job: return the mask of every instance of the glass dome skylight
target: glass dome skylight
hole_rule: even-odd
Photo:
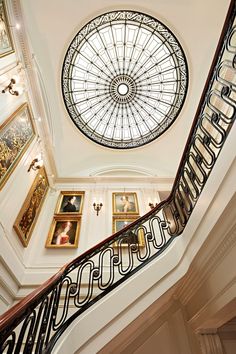
[[[97,17],[84,26],[75,37],[68,48],[64,61],[62,72],[62,88],[65,105],[71,118],[77,127],[88,137],[99,144],[113,148],[134,148],[145,144],[157,138],[171,125],[178,115],[184,102],[187,90],[188,74],[186,59],[180,44],[167,27],[149,15],[132,11],[113,11]]]

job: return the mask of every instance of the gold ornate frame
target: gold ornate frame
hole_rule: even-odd
[[[85,192],[83,191],[61,191],[61,192],[58,199],[55,211],[55,214],[65,215],[63,214],[78,215],[76,214],[82,215],[82,214],[84,199]],[[65,211],[61,211],[63,201],[65,197],[66,197],[69,196],[81,197],[80,206],[78,211],[72,212]]]
[[[118,221],[122,221],[127,222],[127,223],[128,224],[123,227],[127,226],[139,218],[139,216],[130,216],[126,217],[122,216],[113,216],[113,224],[112,222],[113,233],[115,233],[121,230],[122,229],[117,229],[117,223]],[[144,233],[142,229],[141,229],[139,230],[138,231],[138,243],[139,247],[144,247],[145,244],[144,239]],[[128,245],[128,243],[122,242],[119,245],[119,247],[127,247]],[[115,247],[118,247],[118,242],[116,242],[112,245]]]
[[[18,164],[21,158],[34,138],[35,136],[35,130],[32,118],[31,111],[27,103],[23,103],[8,119],[6,119],[0,127],[0,190],[1,190],[14,170]],[[26,124],[28,123],[28,129],[31,130],[31,134],[28,136],[26,141],[22,147],[17,146],[17,131],[16,132],[16,136],[14,136],[14,125],[15,123],[15,130],[17,122],[19,126],[18,129],[21,133],[21,137],[18,138],[20,142],[22,139],[22,134],[23,130],[27,128]],[[27,118],[27,122],[22,120],[22,115],[24,111]],[[4,135],[7,135],[8,130],[12,136],[3,139]],[[11,144],[6,143],[7,138]],[[15,145],[13,145],[13,137],[14,137]],[[16,120],[19,119],[19,122]],[[17,152],[17,148],[19,149]]]
[[[30,189],[24,202],[13,226],[22,243],[24,247],[27,247],[37,220],[48,190],[49,185],[46,173],[44,168],[42,167],[38,172],[36,177]]]
[[[4,49],[2,53],[1,52],[1,46],[0,49],[0,58],[10,54],[14,52],[14,47],[11,33],[10,29],[9,24],[5,2],[4,0],[0,0],[0,15],[2,15],[2,19],[4,26],[5,24],[6,35],[10,45],[9,50],[4,51]]]
[[[116,192],[112,193],[112,201],[113,215],[139,215],[139,210],[137,196],[136,192]],[[124,200],[127,198],[127,205],[126,203],[127,210],[125,207],[125,203],[124,201],[124,205],[117,205],[117,197]],[[133,201],[129,202],[128,199],[129,197],[133,197]],[[127,207],[128,203],[130,204],[131,208],[129,211],[129,207]],[[133,208],[134,206],[134,210],[132,210]],[[123,211],[122,209],[123,207]]]
[[[69,249],[74,248],[78,248],[79,237],[81,225],[81,217],[67,214],[68,215],[55,215],[52,222],[48,235],[45,246],[47,248],[56,248],[61,249],[61,248],[65,249],[65,248]],[[57,232],[60,226],[59,225],[57,230],[57,224],[58,226],[60,222],[61,224],[61,228],[62,232],[57,235],[59,238],[63,231],[64,231],[62,227],[63,224],[71,223],[72,224],[71,229],[73,230],[69,230],[65,232],[64,233],[61,237],[61,240],[64,236],[66,239],[68,235],[70,241],[70,237],[74,236],[74,240],[73,244],[65,243],[60,244],[56,244],[56,232]],[[51,243],[54,241],[55,243]]]

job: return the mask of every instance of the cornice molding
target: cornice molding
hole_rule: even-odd
[[[17,47],[19,46],[20,48],[19,53],[21,57],[22,62],[23,62],[25,67],[27,68],[31,68],[32,70],[32,56],[30,53],[30,51],[26,34],[26,30],[24,24],[22,13],[21,9],[20,0],[13,0],[10,2],[12,11],[10,12],[10,16],[11,16],[15,17],[13,21],[10,22],[15,23],[19,23],[21,27],[20,26],[20,31],[15,32],[15,36],[17,40]]]
[[[55,185],[66,184],[90,184],[99,183],[103,184],[114,183],[128,183],[135,184],[133,183],[142,184],[146,184],[150,183],[152,184],[149,188],[153,188],[155,184],[159,186],[164,186],[168,185],[169,189],[170,189],[173,184],[174,180],[173,178],[164,178],[145,176],[126,176],[128,177],[122,176],[91,176],[87,177],[68,178],[64,177],[60,178],[58,177],[54,179]],[[165,189],[161,189],[159,190],[163,190]]]
[[[202,354],[206,354],[210,353],[215,354],[222,354],[224,353],[220,339],[217,333],[208,333],[204,334],[199,334],[198,336],[202,352]]]
[[[49,173],[49,177],[53,175],[57,175],[57,171],[55,161],[53,155],[53,146],[52,139],[53,135],[52,126],[50,123],[50,117],[40,83],[38,70],[35,63],[34,55],[31,51],[26,29],[24,24],[24,20],[20,0],[12,0],[10,4],[10,16],[14,17],[12,22],[20,23],[21,26],[19,31],[15,31],[14,35],[17,45],[18,54],[22,63],[22,68],[25,73],[25,78],[27,82],[29,101],[32,107],[34,116],[42,118],[40,123],[35,118],[35,124],[39,137],[43,137],[41,145],[43,152],[46,168]]]

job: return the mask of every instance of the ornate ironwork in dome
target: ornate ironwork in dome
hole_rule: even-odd
[[[113,148],[134,148],[145,144],[157,138],[171,125],[178,115],[184,102],[187,90],[188,78],[187,62],[182,48],[176,38],[167,27],[154,18],[142,13],[131,11],[113,11],[97,17],[82,28],[72,41],[65,56],[62,73],[62,88],[65,104],[71,118],[77,127],[88,137],[99,144]]]

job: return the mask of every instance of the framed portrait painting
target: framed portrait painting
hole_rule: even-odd
[[[82,214],[84,196],[85,192],[77,191],[62,191],[60,194],[56,208],[55,214],[60,214],[69,213],[72,214]]]
[[[2,57],[11,53],[14,52],[13,43],[9,27],[9,23],[8,21],[6,8],[4,0],[0,0],[0,57]]]
[[[56,215],[53,219],[48,236],[45,247],[48,248],[77,248],[78,246],[79,235],[80,231],[81,219],[80,217],[70,216],[62,216]]]
[[[31,142],[35,136],[35,132],[33,124],[30,110],[28,104],[25,103],[16,110],[0,127],[0,191],[15,168],[19,162],[22,156]]]
[[[48,181],[44,167],[40,168],[34,181],[26,198],[13,226],[22,243],[24,247],[27,247],[34,228],[44,201],[49,187]]]
[[[142,229],[135,231],[131,230],[133,231],[127,231],[122,239],[114,243],[114,247],[118,247],[119,244],[122,247],[126,247],[129,245],[138,245],[141,247],[145,246],[144,245],[144,234]],[[117,216],[113,216],[113,233],[115,233],[121,230],[136,220],[137,220],[137,217],[130,217],[126,218]]]
[[[113,213],[114,215],[123,214],[138,215],[139,213],[138,203],[137,198],[137,194],[134,192],[123,192],[125,193],[119,192],[115,192],[112,194],[113,202]]]

